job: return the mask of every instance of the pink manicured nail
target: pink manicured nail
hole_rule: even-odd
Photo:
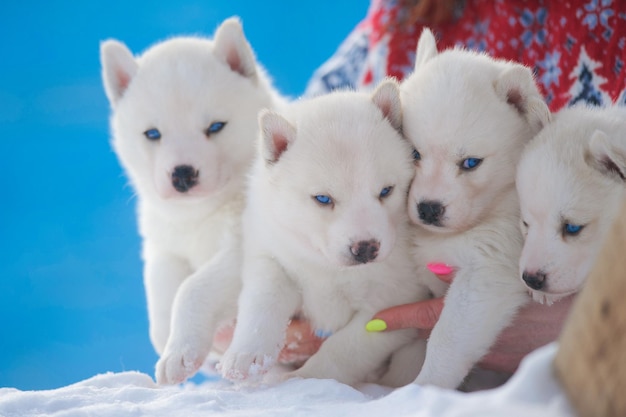
[[[428,265],[427,263],[427,268],[432,272],[437,275],[446,275],[450,274],[455,271],[454,270],[453,268],[443,263],[429,263]]]

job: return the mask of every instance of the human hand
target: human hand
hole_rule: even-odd
[[[550,306],[543,305],[532,301],[521,308],[512,324],[503,331],[488,353],[478,364],[481,368],[501,372],[513,373],[525,355],[538,348],[557,339],[574,297],[570,296],[557,302]],[[376,314],[373,321],[382,320],[374,324],[368,323],[368,327],[377,327],[377,331],[385,330],[389,331],[405,328],[416,328],[420,330],[418,334],[423,338],[428,338],[442,311],[444,304],[444,298],[436,298],[415,303],[392,307]],[[437,274],[438,278],[450,284],[454,277],[454,273],[448,274]]]
[[[573,295],[562,299],[549,306],[531,301],[521,308],[513,321],[500,335],[488,353],[479,363],[480,368],[496,371],[512,373],[516,371],[521,361],[527,354],[540,347],[557,340],[561,331],[576,295]]]
[[[381,331],[386,330],[390,331],[407,328],[415,328],[419,329],[419,337],[427,339],[438,320],[444,305],[444,297],[439,297],[405,305],[395,306],[378,312],[365,328],[369,331]],[[433,270],[436,276],[444,282],[450,284],[454,277],[454,269],[447,267],[441,267]]]
[[[290,322],[286,331],[285,344],[279,355],[278,360],[279,363],[299,367],[311,356],[319,349],[324,339],[316,336],[310,326],[308,321],[298,318],[293,318]],[[227,326],[220,329],[214,338],[214,349],[221,353],[225,352],[229,345],[233,336],[234,326]]]
[[[290,322],[286,331],[285,344],[279,355],[278,359],[279,363],[300,367],[307,359],[317,352],[324,340],[323,338],[316,336],[308,321],[300,318],[293,318]]]

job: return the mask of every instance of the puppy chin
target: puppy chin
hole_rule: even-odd
[[[530,290],[529,288],[529,293],[534,301],[549,306],[560,300],[578,292],[580,289],[557,293],[550,293],[542,291]]]
[[[424,223],[422,222],[417,223],[422,227],[431,232],[444,234],[448,232],[450,231],[443,225],[442,226]]]
[[[198,184],[185,192],[181,192],[177,190],[170,184],[166,186],[157,187],[157,192],[158,196],[161,200],[170,201],[177,201],[200,200],[212,196],[212,190],[208,189],[201,184]]]
[[[367,266],[384,260],[386,256],[379,256],[374,259],[367,262],[359,262],[352,256],[350,252],[345,252],[347,253],[342,253],[337,256],[330,258],[329,256],[329,261],[336,267],[340,269],[355,268]]]
[[[353,258],[349,252],[345,253],[342,253],[335,256],[327,256],[328,261],[335,267],[340,269],[351,268],[356,266],[365,265],[367,264],[360,263]]]
[[[449,227],[447,224],[441,223],[439,225],[427,224],[421,221],[422,220],[417,220],[417,222],[414,221],[414,223],[423,228],[433,233],[438,234],[452,234],[458,231],[453,228]]]

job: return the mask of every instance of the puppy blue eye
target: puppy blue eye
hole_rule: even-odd
[[[414,160],[417,161],[421,160],[421,156],[420,152],[415,149],[414,148],[412,155]]]
[[[468,158],[463,160],[461,164],[461,168],[465,170],[471,170],[479,166],[483,160],[478,158]]]
[[[382,189],[379,195],[379,196],[381,199],[386,197],[390,195],[394,187],[390,186]]]
[[[151,128],[153,129],[149,129],[144,132],[144,136],[148,139],[152,141],[155,141],[160,139],[161,138],[161,134],[159,130],[155,128]]]
[[[333,202],[331,197],[326,195],[316,195],[314,197],[317,202],[323,205],[329,205]]]
[[[205,131],[206,136],[210,136],[211,135],[219,132],[225,127],[226,123],[227,122],[213,122]]]
[[[565,235],[567,235],[574,236],[579,234],[583,228],[585,226],[581,225],[579,225],[567,223],[563,225],[563,231]]]

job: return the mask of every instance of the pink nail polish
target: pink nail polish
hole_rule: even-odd
[[[455,271],[454,270],[454,269],[446,264],[442,263],[429,263],[428,265],[427,263],[427,268],[432,272],[437,275],[446,275],[450,274]]]

